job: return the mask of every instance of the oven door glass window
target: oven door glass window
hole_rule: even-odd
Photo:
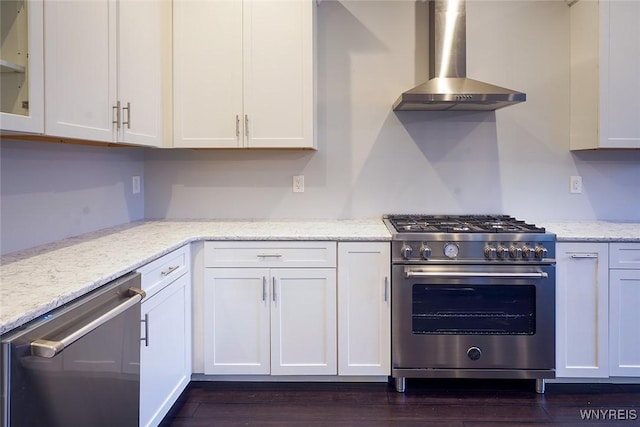
[[[535,334],[535,299],[535,285],[437,285],[415,284],[412,290],[412,326],[414,334],[454,334],[531,335]]]

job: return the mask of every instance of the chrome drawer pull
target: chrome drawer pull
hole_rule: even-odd
[[[262,258],[280,258],[284,255],[275,253],[274,254],[264,253],[260,254],[257,254],[257,257]]]
[[[586,253],[582,254],[572,254],[571,257],[573,259],[596,259],[598,258],[598,254],[594,253]]]
[[[170,274],[176,270],[181,266],[179,265],[174,265],[176,266],[172,266],[161,272],[161,275],[164,277],[168,276]]]
[[[388,276],[385,276],[384,281],[384,301],[387,302],[388,302],[388,297],[389,297],[388,293],[389,289],[389,281]]]
[[[149,347],[149,317],[148,313],[146,313],[143,320],[140,321],[145,324],[145,336],[140,340],[145,342],[145,347]]]

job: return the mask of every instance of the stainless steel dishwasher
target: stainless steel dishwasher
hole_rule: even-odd
[[[62,427],[87,426],[137,426],[139,409],[140,353],[140,302],[145,293],[140,289],[140,273],[132,273],[118,279],[3,336],[1,341],[2,395],[2,427],[58,426]]]

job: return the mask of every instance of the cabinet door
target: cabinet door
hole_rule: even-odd
[[[639,331],[640,321],[640,270],[610,270],[610,305],[609,316],[610,358],[610,376],[629,376],[640,377],[640,335]]]
[[[269,289],[269,269],[239,269],[207,268],[205,272],[204,294],[205,298],[204,331],[205,357],[204,374],[270,374]]]
[[[336,287],[336,269],[331,269],[272,269],[271,316],[271,375],[337,375]]]
[[[640,120],[638,120],[640,109],[640,24],[640,1],[599,1],[600,14],[602,54],[601,79],[601,143],[602,147],[623,148],[640,148]]]
[[[313,42],[314,38],[313,1],[244,1],[244,112],[246,116],[246,147],[294,147],[311,148],[315,147],[314,134],[314,59]]]
[[[390,289],[390,246],[388,242],[375,243],[367,242],[339,242],[338,247],[338,322],[339,326],[338,347],[338,375],[390,375],[390,324],[391,320]]]
[[[189,382],[191,377],[191,344],[190,275],[186,274],[147,300],[142,303],[142,316],[143,320],[141,336],[142,337],[140,367],[140,426],[158,425]]]
[[[113,121],[115,117],[112,107],[116,105],[116,5],[114,0],[94,0],[90,1],[44,1],[45,41],[45,133],[49,135],[109,142],[114,141],[115,137]]]
[[[203,147],[234,148],[242,145],[243,126],[244,120],[242,105],[242,1],[201,1],[175,0],[173,9],[174,33],[174,147]]]
[[[608,243],[558,243],[557,249],[556,334],[556,377],[608,377],[608,259]]]
[[[118,98],[121,102],[122,114],[118,135],[118,141],[137,145],[162,146],[163,140],[163,124],[167,118],[163,116],[165,112],[165,105],[170,105],[170,69],[171,2],[167,0],[142,1],[136,0],[120,0],[118,17],[119,37],[118,64]]]
[[[43,41],[43,4],[41,0],[2,0],[0,4],[1,34],[0,69],[0,85],[2,89],[0,95],[0,129],[10,131],[40,133],[44,132]]]

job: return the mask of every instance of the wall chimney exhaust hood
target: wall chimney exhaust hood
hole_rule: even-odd
[[[392,106],[394,111],[441,111],[458,110],[487,111],[494,110],[525,101],[526,95],[520,92],[478,81],[466,77],[466,6],[464,0],[429,0],[429,74],[430,80],[403,93]]]

